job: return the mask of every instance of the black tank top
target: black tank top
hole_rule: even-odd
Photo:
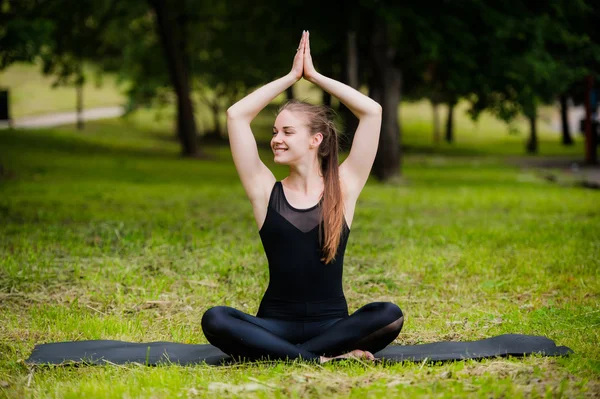
[[[322,228],[320,203],[308,209],[296,209],[289,204],[285,196],[281,182],[276,182],[271,193],[266,217],[260,232],[262,243],[268,260],[270,277],[269,284],[261,302],[257,316],[262,317],[292,320],[321,320],[348,316],[348,310],[342,287],[343,261],[347,241],[350,231],[344,220],[343,229],[335,260],[326,265],[322,260],[323,254],[319,239],[319,231],[323,232]]]

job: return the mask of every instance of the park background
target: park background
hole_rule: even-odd
[[[150,1],[2,1],[0,9],[0,86],[8,90],[10,127],[0,131],[0,391],[5,397],[211,397],[215,395],[270,397],[439,397],[480,396],[597,397],[600,391],[600,318],[598,169],[595,164],[595,83],[599,69],[599,12],[591,1],[495,2],[318,2]],[[228,147],[224,113],[228,106],[256,86],[288,72],[302,29],[309,29],[316,69],[368,93],[384,106],[384,126],[374,173],[359,200],[345,263],[345,290],[351,310],[378,299],[398,303],[407,317],[396,344],[478,339],[506,333],[544,335],[576,351],[566,358],[500,359],[439,364],[370,365],[352,362],[315,367],[294,363],[246,365],[233,367],[177,366],[30,367],[23,363],[37,343],[91,339],[206,343],[199,323],[204,310],[219,303],[255,313],[268,279],[267,266],[249,204],[237,176]],[[252,124],[264,162],[282,179],[287,171],[273,163],[268,141],[277,105],[291,97],[334,106],[349,144],[355,120],[342,105],[303,80],[274,101]],[[31,128],[52,113],[72,111],[72,123],[48,128]],[[588,137],[577,132],[578,120],[563,123],[568,108],[588,111]],[[85,121],[85,109],[117,107],[122,117]]]

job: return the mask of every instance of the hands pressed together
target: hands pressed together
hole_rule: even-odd
[[[302,77],[309,81],[317,75],[317,72],[314,67],[310,51],[309,32],[307,31],[303,31],[301,39],[293,61],[291,73],[298,81]]]

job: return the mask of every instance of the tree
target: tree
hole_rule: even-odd
[[[451,111],[460,97],[467,96],[480,80],[479,76],[483,74],[472,55],[477,46],[477,36],[472,27],[478,17],[474,0],[469,2],[412,2],[406,3],[378,2],[379,6],[372,6],[375,16],[372,22],[372,35],[370,67],[370,89],[374,97],[381,101],[384,111],[384,118],[379,151],[374,168],[374,174],[383,180],[400,173],[401,140],[395,138],[400,135],[399,112],[400,101],[402,97],[414,99],[428,97],[437,111],[439,103],[449,103]],[[446,136],[451,138],[452,118],[447,121],[448,131]],[[438,127],[436,136],[440,137]],[[438,117],[436,125],[440,126]]]
[[[430,99],[436,110],[439,104],[444,103],[448,105],[448,112],[445,131],[445,139],[448,143],[452,143],[454,139],[453,112],[455,106],[461,98],[467,97],[475,88],[476,82],[475,77],[482,73],[472,55],[477,48],[477,25],[475,21],[478,17],[473,2],[443,2],[438,5],[437,10],[430,18],[431,30],[429,34],[422,35],[421,44],[428,64],[425,70],[426,74],[422,82],[426,87],[423,91],[427,92]],[[437,130],[441,129],[441,123],[436,119]],[[436,132],[434,137],[440,137],[440,133]]]
[[[40,0],[3,0],[0,9],[0,70],[4,69],[13,63],[18,62],[33,62],[39,54],[42,48],[48,41],[53,28],[52,23],[46,19],[38,16],[33,10],[40,4]]]
[[[163,0],[149,0],[149,4],[128,0],[100,0],[94,1],[66,0],[54,1],[30,0],[23,2],[5,0],[7,12],[2,14],[11,29],[4,32],[0,40],[10,44],[0,50],[3,68],[14,61],[41,59],[44,73],[57,76],[57,84],[75,83],[80,89],[85,81],[82,67],[84,62],[92,63],[104,71],[116,72],[133,83],[129,92],[132,104],[158,96],[160,88],[170,86],[175,92],[177,100],[177,131],[184,156],[195,156],[199,154],[197,146],[193,105],[189,98],[189,81],[185,58],[185,49],[180,48],[184,38],[179,32],[181,16],[185,14],[185,2],[176,2],[177,8],[172,8]],[[31,19],[36,20],[36,25],[43,35],[36,37],[26,33],[24,22]],[[77,105],[82,108],[81,89]],[[156,56],[164,49],[165,57]]]
[[[190,81],[186,50],[185,21],[185,2],[180,3],[181,7],[177,9],[165,0],[148,0],[154,13],[157,31],[164,54],[171,83],[175,91],[177,100],[177,131],[182,147],[182,156],[198,156],[196,124],[194,114],[194,109],[190,95]]]
[[[86,1],[65,0],[52,2],[37,0],[15,1],[5,0],[0,14],[6,27],[0,36],[0,47],[1,67],[4,68],[15,61],[28,62],[41,61],[43,74],[55,76],[54,85],[76,85],[77,92],[78,128],[83,128],[82,112],[83,108],[83,85],[86,79],[83,70],[83,64],[95,58],[98,44],[98,32],[103,30],[116,2],[103,0],[94,2]],[[66,14],[64,10],[71,10]]]
[[[570,146],[574,144],[574,142],[570,131],[570,127],[568,117],[569,107],[568,103],[568,99],[567,94],[563,93],[559,95],[559,105],[560,109],[561,119],[562,145]]]
[[[396,50],[391,41],[390,27],[391,23],[380,16],[377,16],[372,27],[371,38],[372,42],[371,61],[372,74],[370,85],[370,96],[382,106],[382,126],[379,141],[379,146],[372,170],[373,174],[380,180],[387,180],[400,174],[401,155],[400,150],[400,126],[398,122],[398,111],[401,98],[402,72],[395,62]]]
[[[530,126],[530,134],[526,144],[527,153],[535,153],[538,149],[537,127],[536,123],[537,108],[540,103],[551,103],[559,94],[564,92],[573,82],[579,80],[586,69],[582,61],[581,52],[586,53],[586,36],[572,26],[588,8],[584,1],[567,2],[559,0],[543,3],[514,2],[510,4],[498,3],[480,3],[481,20],[488,34],[481,35],[480,43],[487,51],[481,49],[475,54],[486,54],[486,58],[479,61],[485,68],[487,75],[471,97],[474,116],[486,108],[502,119],[509,121],[521,113],[528,118]]]

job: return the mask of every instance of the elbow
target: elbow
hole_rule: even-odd
[[[382,108],[380,104],[374,101],[372,101],[364,111],[364,112],[363,116],[367,116],[370,117],[374,116],[377,117],[381,117],[382,113]]]
[[[226,112],[227,120],[230,121],[244,121],[249,123],[250,122],[252,118],[248,117],[248,115],[242,112],[233,105],[233,106],[229,107]]]
[[[226,112],[227,119],[236,119],[238,116],[235,110],[235,108],[236,107],[232,106],[228,108]]]
[[[377,115],[381,115],[382,113],[382,106],[378,103],[374,101],[373,108],[371,112],[372,114]]]

